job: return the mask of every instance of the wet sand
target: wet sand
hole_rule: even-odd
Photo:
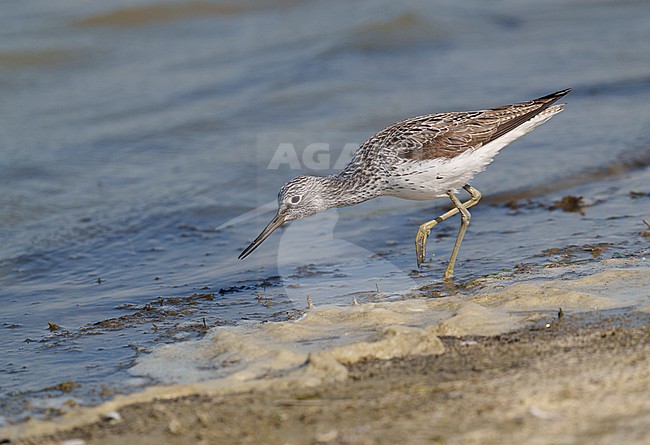
[[[451,317],[424,329],[410,326],[391,327],[373,341],[355,341],[348,345],[311,352],[305,362],[290,370],[267,367],[263,376],[220,380],[220,385],[211,382],[151,388],[140,394],[118,398],[99,407],[72,410],[67,415],[49,422],[31,422],[2,431],[1,436],[11,438],[9,443],[32,444],[66,443],[108,444],[263,443],[277,444],[330,443],[438,443],[442,444],[573,443],[580,444],[645,443],[650,432],[650,306],[648,302],[647,269],[610,269],[601,273],[569,281],[547,281],[545,285],[522,283],[480,294],[465,304],[472,308],[482,301],[485,307],[505,307],[517,313],[518,309],[536,307],[532,302],[546,300],[552,306],[563,298],[577,309],[545,310],[525,317],[525,324],[506,333],[488,333],[494,326],[482,320],[482,336],[472,332],[472,324],[481,317],[461,305]],[[585,307],[608,302],[604,294],[615,297],[626,283],[641,297],[636,306],[580,311],[578,301]],[[279,323],[263,335],[279,330],[285,337],[290,325],[298,325],[300,330],[327,319],[316,316],[293,322]],[[349,309],[361,324],[364,307],[370,306]],[[379,307],[385,313],[391,303]],[[393,302],[401,308],[405,302]]]
[[[127,405],[118,410],[121,420],[101,420],[57,434],[12,442],[26,444],[60,443],[65,440],[80,439],[90,444],[278,443],[334,443],[433,443],[448,444],[561,443],[609,444],[614,443],[645,443],[650,432],[650,317],[646,315],[618,315],[593,314],[550,319],[506,335],[483,337],[442,337],[445,354],[388,360],[370,360],[350,366],[348,380],[310,388],[256,391],[222,396],[192,396]]]

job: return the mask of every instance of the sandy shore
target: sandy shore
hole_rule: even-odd
[[[474,295],[450,311],[451,316],[429,325],[381,328],[383,335],[372,341],[360,341],[307,354],[307,359],[291,368],[269,368],[266,360],[266,375],[251,375],[249,370],[234,380],[151,388],[142,394],[119,398],[99,407],[72,410],[67,416],[47,422],[33,422],[1,431],[6,443],[33,444],[95,444],[185,444],[189,443],[350,444],[436,443],[445,444],[534,444],[538,443],[577,444],[647,443],[650,432],[650,312],[643,298],[635,309],[617,308],[590,310],[539,311],[533,316],[527,313],[524,324],[507,333],[489,333],[494,324],[486,323],[483,310],[474,310],[482,300],[485,308],[509,307],[516,324],[521,322],[514,309],[523,307],[522,298],[544,298],[556,305],[558,281],[536,290],[526,284]],[[647,274],[638,269],[612,271],[564,283],[566,301],[604,304],[608,300],[597,295],[618,293],[626,282],[636,287],[635,293],[650,300]],[[397,304],[403,309],[404,302],[375,306],[365,305],[350,310],[359,324],[383,314],[390,324],[395,322],[387,308]],[[332,313],[304,318],[293,326],[280,324],[262,332],[267,337],[273,332],[287,338],[287,329],[299,330],[325,322]],[[471,324],[482,319],[482,334],[471,333]],[[282,363],[300,362],[300,353]],[[426,303],[444,305],[446,299]],[[600,293],[588,293],[588,289],[600,289]],[[226,341],[224,336],[207,340]],[[273,356],[287,353],[276,349]]]
[[[90,444],[270,443],[274,444],[333,443],[391,443],[489,444],[526,443],[643,444],[650,434],[650,317],[644,316],[576,316],[542,323],[510,334],[491,337],[443,338],[446,354],[384,361],[372,360],[351,366],[348,381],[307,389],[270,390],[212,397],[200,395],[129,405],[118,410],[122,420],[102,420],[65,432],[15,442],[27,444],[61,443],[66,440],[81,439]]]

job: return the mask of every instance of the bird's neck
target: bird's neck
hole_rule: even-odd
[[[323,189],[322,196],[328,208],[337,207],[349,206],[357,204],[379,196],[376,185],[370,181],[365,181],[357,175],[349,175],[340,174],[336,175],[323,177],[320,180],[323,185]]]

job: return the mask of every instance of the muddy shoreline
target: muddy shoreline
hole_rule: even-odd
[[[493,336],[441,337],[445,350],[444,354],[384,360],[367,360],[348,366],[349,375],[346,381],[327,383],[312,388],[272,389],[219,396],[196,395],[127,405],[120,408],[117,415],[52,435],[34,436],[3,443],[36,444],[59,443],[76,438],[87,444],[139,443],[144,444],[227,443],[333,443],[438,443],[442,444],[567,443],[644,443],[650,431],[650,314],[634,312],[605,311],[579,314],[558,314],[511,333]]]

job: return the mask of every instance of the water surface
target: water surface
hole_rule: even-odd
[[[315,302],[344,304],[377,291],[396,298],[412,289],[436,283],[444,269],[459,222],[450,221],[436,229],[428,244],[433,260],[417,273],[412,242],[419,224],[438,215],[447,203],[422,203],[383,198],[290,224],[243,262],[235,258],[269,220],[269,214],[232,220],[274,200],[280,184],[299,173],[330,174],[353,146],[393,122],[409,116],[440,111],[479,109],[532,98],[571,86],[565,111],[505,150],[473,184],[484,192],[486,202],[476,207],[457,267],[459,282],[523,265],[640,255],[647,246],[642,219],[650,220],[650,49],[649,6],[646,2],[442,2],[337,1],[325,2],[253,1],[240,3],[200,2],[49,2],[5,2],[0,20],[0,401],[3,422],[42,412],[49,406],[47,395],[90,403],[149,382],[130,380],[126,372],[136,357],[155,345],[199,335],[214,325],[292,318],[305,308],[308,293]],[[566,195],[582,196],[585,206],[580,213],[548,209]],[[281,144],[295,149],[296,158],[269,168]],[[69,394],[56,384],[76,382]],[[50,333],[48,321],[60,327]]]

